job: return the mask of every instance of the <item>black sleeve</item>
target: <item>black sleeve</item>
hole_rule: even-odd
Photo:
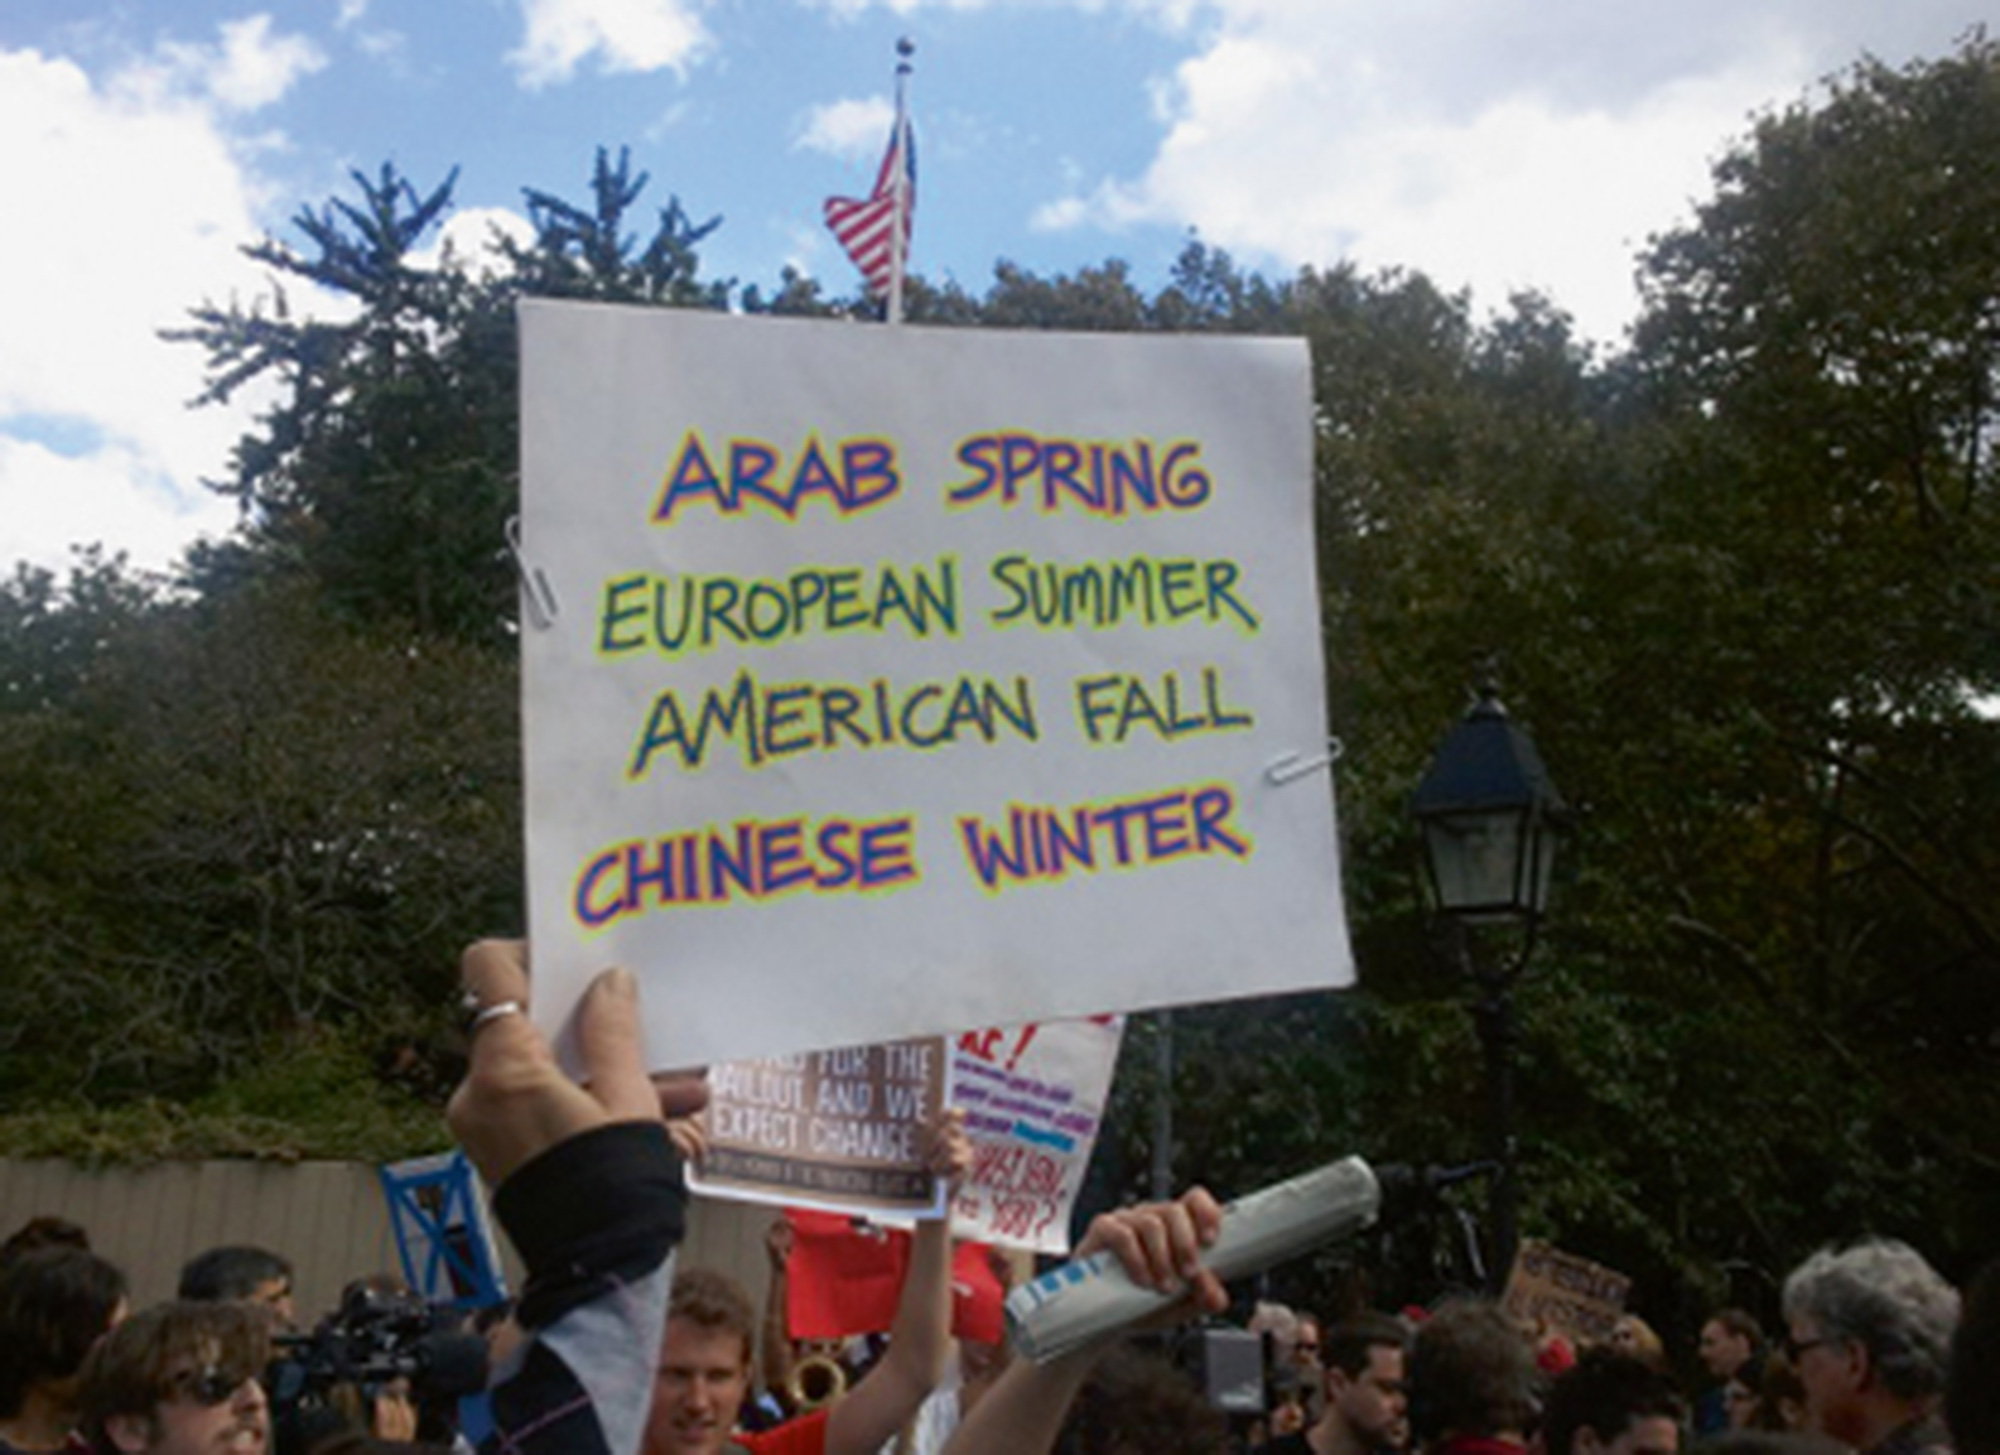
[[[664,1324],[671,1252],[682,1236],[684,1201],[679,1165],[663,1126],[649,1121],[613,1124],[560,1144],[520,1169],[494,1193],[494,1210],[528,1268],[517,1317],[533,1341],[491,1391],[495,1430],[480,1448],[515,1455],[625,1455],[637,1449],[650,1402],[653,1369]]]

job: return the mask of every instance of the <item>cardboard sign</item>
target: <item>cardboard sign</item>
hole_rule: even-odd
[[[653,1063],[684,1065],[1350,982],[1329,778],[1312,520],[1308,358],[1302,341],[889,328],[533,300],[522,303],[523,655],[529,893],[538,1018],[574,1060],[564,1027],[591,975],[619,963],[641,976]]]
[[[1621,1315],[1631,1281],[1628,1276],[1542,1242],[1529,1240],[1520,1244],[1506,1287],[1502,1307],[1519,1322],[1562,1332],[1579,1346],[1606,1342]]]
[[[1122,1036],[1122,1017],[1109,1016],[963,1033],[953,1041],[951,1101],[965,1110],[975,1165],[952,1202],[954,1229],[960,1236],[1056,1255],[1068,1253],[1071,1216],[1105,1111]]]
[[[698,1167],[688,1169],[689,1186],[706,1195],[842,1211],[943,1213],[943,1194],[926,1165],[921,1129],[942,1102],[946,1066],[942,1047],[935,1038],[720,1064],[709,1070],[710,1102],[703,1115],[708,1147]]]

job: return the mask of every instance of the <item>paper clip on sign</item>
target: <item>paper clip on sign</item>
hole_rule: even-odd
[[[1272,761],[1265,770],[1267,781],[1275,786],[1281,786],[1313,774],[1323,769],[1329,769],[1340,760],[1345,749],[1339,738],[1329,738],[1325,750],[1317,754],[1287,753]]]
[[[508,518],[505,529],[506,544],[520,578],[528,619],[537,630],[546,630],[554,626],[558,613],[558,603],[545,572],[527,562],[521,547],[520,518],[515,516]]]

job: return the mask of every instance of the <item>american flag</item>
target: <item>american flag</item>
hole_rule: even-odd
[[[909,247],[915,199],[915,161],[913,133],[907,115],[900,110],[872,192],[866,199],[830,198],[824,202],[824,217],[828,225],[863,275],[871,292],[887,300],[895,291]]]

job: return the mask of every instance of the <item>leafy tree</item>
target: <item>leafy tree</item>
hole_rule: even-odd
[[[195,585],[207,591],[246,575],[304,569],[329,607],[354,624],[402,623],[417,632],[499,644],[507,642],[515,585],[501,542],[517,501],[516,337],[512,302],[523,294],[680,306],[720,307],[729,286],[699,282],[696,246],[721,220],[695,224],[672,198],[642,247],[627,222],[648,178],[599,149],[586,208],[533,188],[525,193],[536,235],[530,244],[500,239],[507,267],[497,275],[471,270],[461,258],[424,256],[419,249],[449,210],[456,173],[422,196],[390,163],[374,177],[353,174],[360,197],[302,210],[293,221],[301,246],[270,237],[246,250],[282,280],[268,301],[197,308],[190,326],[165,335],[207,350],[210,380],[200,402],[223,402],[254,382],[275,383],[279,399],[235,452],[233,478],[220,486],[242,504],[248,528],[245,543],[201,554],[193,563]],[[341,301],[339,307],[298,315],[281,283],[289,278]]]
[[[2000,203],[2000,48],[1975,34],[1953,56],[1898,71],[1867,60],[1834,82],[1823,106],[1796,105],[1766,118],[1717,168],[1717,192],[1690,227],[1657,240],[1646,261],[1650,305],[1635,348],[1636,393],[1661,424],[1663,479],[1646,515],[1658,562],[1649,582],[1705,652],[1682,652],[1642,699],[1713,789],[1658,842],[1700,886],[1667,925],[1688,962],[1797,1030],[1787,1069],[1811,1075],[1833,1137],[1825,1173],[1793,1189],[1803,1205],[1824,1215],[1828,1196],[1896,1226],[1973,1221],[1963,1187],[2000,1169],[1980,1136],[1999,1025],[1982,990],[2000,969],[2000,928],[1988,905],[1997,849],[1988,822],[2000,732],[1975,703],[2000,683],[2000,608],[1993,466],[2000,245],[1987,221]]]
[[[193,1096],[302,1037],[335,1034],[367,1049],[434,1038],[447,999],[445,967],[469,926],[518,924],[518,782],[511,663],[460,644],[363,637],[327,617],[298,583],[270,585],[204,604],[150,597],[96,569],[77,574],[82,591],[52,601],[36,578],[0,594],[0,653],[11,660],[61,638],[88,641],[90,666],[1,720],[0,787],[22,813],[10,828],[0,881],[0,1022],[9,1029],[0,1090],[114,1101],[141,1093]]]
[[[697,245],[722,224],[719,216],[695,225],[675,197],[661,210],[654,233],[642,249],[626,229],[627,215],[648,183],[648,173],[631,174],[629,148],[621,148],[615,165],[603,147],[598,148],[591,184],[593,205],[587,210],[539,189],[523,189],[536,236],[526,247],[507,237],[502,248],[515,267],[514,285],[528,295],[662,305],[719,308],[727,303],[729,284],[698,282]]]
[[[226,576],[248,569],[307,571],[329,607],[353,622],[404,621],[417,630],[491,640],[498,637],[510,599],[499,534],[514,494],[511,323],[502,292],[454,266],[432,266],[416,249],[448,209],[455,175],[422,196],[387,163],[375,179],[355,172],[360,201],[337,200],[293,218],[305,250],[270,237],[245,250],[279,274],[341,299],[353,310],[344,316],[296,315],[281,281],[267,302],[195,308],[192,325],[165,336],[200,345],[209,355],[209,384],[199,402],[224,402],[255,381],[275,383],[279,399],[235,451],[232,478],[219,486],[244,509],[251,560],[227,552],[200,562]]]
[[[781,272],[780,282],[776,290],[767,298],[755,284],[746,285],[741,296],[741,306],[746,313],[802,317],[831,317],[839,314],[838,306],[824,298],[819,283],[787,264]]]
[[[1130,331],[1144,327],[1146,306],[1142,291],[1132,282],[1128,265],[1114,259],[1100,268],[1085,268],[1072,278],[1043,279],[1004,260],[995,266],[995,281],[980,306],[978,320],[983,326],[1092,331]]]

